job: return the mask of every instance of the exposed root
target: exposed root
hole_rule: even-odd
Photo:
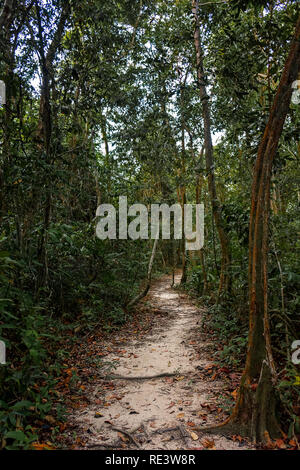
[[[84,447],[91,449],[96,448],[116,449],[118,448],[118,443],[116,440],[115,442],[109,443],[99,443],[89,444]]]
[[[158,429],[152,432],[154,433],[151,434],[160,434],[168,432],[170,432],[178,430],[178,426],[174,427],[167,428],[159,429]]]
[[[164,372],[166,373],[162,373],[150,376],[132,376],[112,375],[99,375],[100,378],[108,380],[148,380],[157,378],[168,377],[173,377],[178,375],[178,373],[170,373]]]
[[[232,421],[230,417],[226,421],[222,422],[222,423],[204,427],[196,427],[190,428],[194,431],[196,431],[205,434],[216,434],[224,436],[231,436],[235,434],[238,434],[246,437],[247,436],[247,432],[242,430],[240,425]]]
[[[132,435],[132,434],[127,431],[123,430],[123,429],[112,426],[111,429],[113,430],[121,433],[128,437],[133,442],[136,447],[140,449],[141,448],[140,444],[136,441]]]
[[[231,416],[224,422],[217,425],[194,429],[200,432],[207,433],[217,433],[222,435],[237,434],[250,438],[254,444],[265,443],[269,443],[270,439],[275,439],[281,435],[276,415],[276,396],[273,383],[272,373],[268,362],[264,359],[262,366],[260,377],[257,385],[253,390],[246,379],[242,380],[239,392],[238,400]]]
[[[179,425],[178,428],[179,430],[183,440],[186,446],[188,447],[188,437],[189,437],[186,431],[182,425]]]

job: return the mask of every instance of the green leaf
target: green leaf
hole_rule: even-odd
[[[27,437],[22,431],[10,431],[5,434],[4,438],[11,438],[20,441],[24,441],[28,438]]]

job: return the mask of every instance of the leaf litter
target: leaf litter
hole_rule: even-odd
[[[86,354],[81,354],[79,362],[67,370],[67,383],[75,370],[80,378],[79,384],[81,396],[76,406],[69,402],[69,418],[61,438],[62,447],[76,449],[153,449],[237,450],[253,448],[247,440],[234,436],[230,437],[208,434],[198,430],[203,426],[221,423],[229,416],[220,405],[219,399],[222,395],[233,404],[237,385],[239,381],[239,374],[224,367],[219,369],[210,351],[214,348],[201,333],[201,311],[186,294],[170,287],[172,276],[165,276],[154,283],[147,296],[138,306],[133,316],[133,320],[118,332],[106,337],[96,335],[87,339]],[[107,365],[107,376],[103,376],[103,367],[91,367],[86,358],[96,357],[104,358]],[[175,281],[181,280],[178,274]]]

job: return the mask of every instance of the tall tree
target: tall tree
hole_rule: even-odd
[[[256,441],[263,441],[278,434],[279,428],[276,416],[276,406],[274,384],[276,379],[274,362],[272,357],[268,311],[268,250],[269,228],[270,198],[270,187],[273,162],[290,104],[292,92],[292,84],[296,80],[300,70],[300,17],[299,17],[286,62],[265,130],[259,147],[254,170],[252,192],[249,234],[249,295],[250,309],[248,345],[246,364],[242,378],[237,403],[231,418],[231,423],[237,423]]]
[[[51,97],[51,88],[53,85],[54,76],[53,69],[53,63],[58,49],[61,43],[63,34],[70,11],[70,6],[69,1],[65,1],[61,9],[60,16],[52,40],[47,49],[43,25],[42,26],[41,8],[38,0],[35,3],[37,23],[38,38],[37,45],[37,52],[39,57],[42,80],[40,102],[38,129],[38,139],[46,156],[46,162],[49,170],[54,162],[54,156],[51,150],[52,124]],[[47,240],[48,235],[47,233],[50,224],[52,199],[51,180],[47,172],[46,176],[45,187],[46,195],[44,213],[44,222],[41,234],[38,256],[42,266],[39,282],[40,287],[47,281],[48,273]]]
[[[192,0],[192,9],[194,17],[195,30],[194,31],[194,42],[196,53],[197,75],[197,80],[202,106],[202,111],[204,126],[204,143],[206,163],[206,167],[208,178],[208,185],[212,208],[213,215],[220,241],[222,254],[220,280],[219,287],[219,295],[223,292],[229,292],[231,283],[230,276],[230,269],[231,257],[229,239],[224,218],[222,215],[221,208],[217,193],[215,179],[213,146],[211,132],[211,122],[209,98],[206,88],[206,81],[203,60],[204,53],[201,41],[199,11],[199,0]]]

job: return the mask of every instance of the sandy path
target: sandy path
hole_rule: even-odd
[[[150,334],[140,343],[133,334],[131,341],[120,346],[126,353],[122,358],[112,352],[108,361],[118,361],[118,367],[110,374],[129,377],[147,377],[159,374],[177,374],[173,377],[167,376],[159,378],[139,380],[101,379],[94,386],[90,399],[90,406],[83,411],[78,411],[73,418],[85,438],[87,448],[112,449],[125,448],[158,449],[187,449],[212,447],[218,449],[241,449],[240,444],[222,436],[204,434],[197,431],[193,434],[193,428],[217,422],[225,418],[220,409],[213,407],[215,413],[211,412],[209,405],[223,389],[222,381],[203,377],[201,371],[206,371],[212,362],[207,352],[207,343],[201,341],[201,312],[186,295],[170,287],[171,277],[165,276],[154,284],[145,301],[151,304],[153,311],[159,313]],[[105,406],[97,406],[97,400],[100,396]],[[123,434],[117,431],[122,430],[130,435]],[[192,346],[197,343],[197,350]]]

